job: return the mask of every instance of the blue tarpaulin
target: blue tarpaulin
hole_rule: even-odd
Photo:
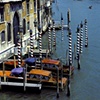
[[[35,66],[36,58],[27,58],[25,61],[25,63],[29,65],[30,66]]]
[[[15,68],[11,70],[11,72],[14,76],[15,74],[18,75],[20,74],[23,73],[23,68],[21,67],[17,68]]]

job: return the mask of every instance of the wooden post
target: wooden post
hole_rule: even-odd
[[[24,80],[23,83],[24,89],[24,93],[26,91],[26,87],[27,79],[27,74],[26,76],[27,72],[27,63],[23,69],[24,78],[23,76]]]
[[[80,32],[79,34],[80,31],[79,26],[78,24],[77,31],[77,57],[78,69],[80,69]]]
[[[5,69],[4,61],[3,63],[3,72],[4,78],[4,82],[6,82],[6,78]]]
[[[56,39],[55,28],[55,21],[53,19],[53,46],[56,46]]]
[[[27,55],[29,58],[29,50],[30,46],[27,46]]]
[[[1,89],[1,76],[0,78],[0,91]]]
[[[61,75],[61,88],[63,92],[64,87],[63,86],[63,80],[62,82],[63,74],[63,66],[62,64]]]
[[[63,17],[61,12],[61,34],[62,40],[61,38],[62,42],[64,37],[63,30]]]
[[[84,22],[85,26],[85,47],[88,47],[88,41],[87,28],[87,19],[85,19],[85,24]]]
[[[68,50],[66,50],[66,65],[69,65],[68,58]]]
[[[72,35],[70,27],[70,12],[69,8],[67,13],[68,27],[68,34],[69,40],[68,38],[69,42],[69,50],[68,51],[69,55],[68,59],[69,57],[69,70],[68,77],[67,90],[67,95],[69,98],[70,94],[70,76],[71,72],[72,60]]]
[[[14,54],[14,68],[16,68],[16,56]]]
[[[39,56],[40,62],[39,60],[41,66],[42,54],[42,35],[41,26],[38,27],[39,33]]]
[[[69,69],[68,78],[67,91],[67,95],[69,98],[70,94],[70,78],[71,72],[72,60],[72,38],[70,29],[68,33],[69,37]]]
[[[51,25],[49,21],[49,25],[47,26],[49,26],[48,33],[48,42],[50,54],[52,52],[51,47]]]
[[[33,42],[33,37],[32,30],[30,30],[30,56],[33,57],[33,45],[34,47]]]
[[[17,35],[18,43],[17,41],[18,49],[18,67],[21,67],[21,59],[22,61],[21,56],[21,41],[19,31]]]
[[[83,51],[83,25],[81,21],[80,28],[80,55]]]
[[[48,49],[46,49],[46,58],[48,58]]]
[[[59,98],[59,68],[57,66],[57,98]]]
[[[74,43],[74,59],[76,59],[76,43]]]

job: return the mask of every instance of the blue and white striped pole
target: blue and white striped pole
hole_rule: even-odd
[[[87,19],[85,19],[85,24],[84,22],[85,26],[85,47],[88,47],[88,40],[87,27]]]
[[[83,51],[83,25],[81,21],[80,28],[80,53],[84,52]]]
[[[34,44],[33,43],[33,39],[32,30],[30,30],[30,53],[31,55],[29,56],[33,57],[33,48]]]
[[[63,17],[61,12],[61,38],[62,36],[61,40],[63,41],[64,36],[63,29]]]
[[[67,95],[69,98],[70,94],[70,73],[71,69],[70,71],[72,64],[72,39],[70,27],[70,10],[68,8],[67,17],[68,25],[68,29],[69,43],[69,51],[68,49],[69,57],[69,69],[68,78],[67,91]]]
[[[55,21],[53,19],[53,46],[56,46],[56,38],[55,27]]]
[[[42,34],[41,27],[38,27],[39,33],[39,56],[41,62],[42,56]]]
[[[18,31],[17,37],[18,43],[17,41],[18,53],[18,67],[21,67],[21,40],[19,32]]]
[[[51,49],[51,24],[49,22],[49,26],[48,24],[49,27],[48,32],[48,39],[49,45],[48,43],[49,47],[49,52],[51,53],[52,52]]]
[[[77,59],[78,65],[78,69],[80,69],[80,29],[78,24],[77,31]]]

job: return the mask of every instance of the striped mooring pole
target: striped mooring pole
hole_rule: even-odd
[[[69,73],[68,78],[67,91],[67,96],[70,96],[70,78],[71,72],[72,60],[72,34],[70,29],[68,33],[69,39],[69,46],[68,44],[69,48],[69,51],[68,49],[69,58],[68,56],[69,60]]]
[[[83,51],[83,25],[81,21],[80,28],[80,53],[84,52]]]
[[[18,31],[17,38],[18,43],[17,41],[18,53],[18,67],[21,67],[21,58],[22,60],[21,55],[21,38],[19,33]]]
[[[53,46],[56,46],[56,37],[55,26],[55,21],[53,19]]]
[[[33,45],[34,47],[33,43],[33,39],[32,30],[30,30],[30,53],[31,55],[29,56],[33,57]]]
[[[69,45],[68,49],[69,47],[68,52],[69,56],[68,54],[69,58],[68,56],[69,62],[69,69],[68,78],[67,91],[67,95],[69,98],[70,94],[70,75],[71,71],[70,73],[71,69],[70,71],[72,64],[72,36],[70,28],[70,11],[69,8],[67,14],[68,28],[68,34],[69,40],[68,38],[69,42],[67,43],[69,43],[68,47]]]
[[[77,31],[77,57],[76,57],[78,65],[78,69],[80,69],[80,29],[78,24]]]
[[[64,36],[63,29],[63,17],[61,12],[61,40],[63,41]]]
[[[51,47],[51,25],[49,21],[49,25],[47,26],[49,26],[48,33],[48,40],[49,52],[51,53],[52,52]]]
[[[85,19],[85,24],[84,22],[85,28],[85,47],[88,47],[88,40],[87,27],[87,19]]]
[[[42,55],[42,36],[41,27],[38,27],[39,33],[39,55],[40,61],[41,63]]]

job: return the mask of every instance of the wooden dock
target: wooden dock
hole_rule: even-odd
[[[45,56],[50,54],[48,53],[50,53],[48,49],[42,49],[42,53],[41,51],[43,57],[47,57]],[[33,55],[37,57],[39,57],[39,49],[33,49]]]
[[[15,86],[24,86],[23,83],[13,82],[1,82],[1,87],[2,85]],[[35,87],[39,88],[40,91],[42,86],[41,84],[28,83],[25,83],[25,86],[28,87]]]
[[[3,86],[14,86],[18,87],[16,86],[20,87],[24,87],[27,88],[25,87],[32,88],[38,88],[38,89],[40,92],[42,88],[42,84],[38,83],[37,84],[35,83],[23,83],[19,82],[21,83],[17,82],[10,82],[4,81],[6,82],[2,81],[1,80],[1,76],[0,79],[0,88]]]

